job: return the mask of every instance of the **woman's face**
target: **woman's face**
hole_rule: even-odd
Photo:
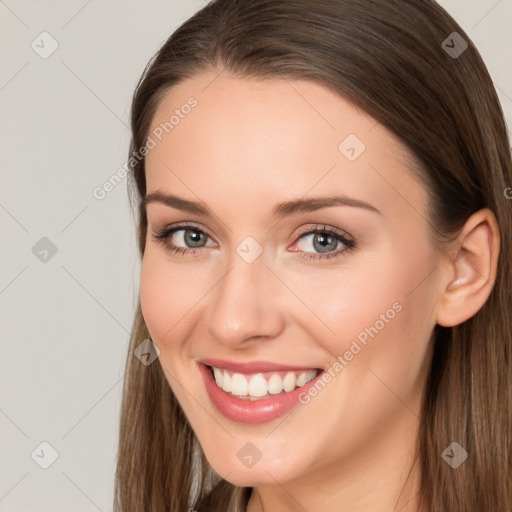
[[[147,201],[148,232],[142,266],[140,292],[142,311],[153,341],[160,351],[159,362],[213,469],[232,483],[245,486],[272,485],[302,478],[323,481],[335,464],[339,475],[346,468],[354,474],[374,457],[382,462],[382,477],[412,450],[430,354],[430,342],[439,294],[438,259],[427,230],[426,191],[413,175],[406,151],[396,138],[373,119],[328,89],[308,81],[242,79],[206,72],[171,89],[161,103],[152,122],[146,159]],[[212,364],[227,391],[214,383]],[[203,211],[191,208],[189,202],[200,203]]]

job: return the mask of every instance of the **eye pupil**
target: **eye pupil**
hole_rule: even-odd
[[[336,250],[337,241],[334,237],[330,235],[320,234],[315,234],[313,240],[313,245],[316,250],[321,253],[328,252],[332,250]]]
[[[185,231],[185,242],[189,245],[193,247],[200,247],[201,245],[202,238],[204,238],[203,233],[197,230],[189,229]]]

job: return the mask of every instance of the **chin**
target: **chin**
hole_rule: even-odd
[[[239,487],[257,487],[276,484],[277,479],[281,484],[282,480],[274,475],[270,476],[265,470],[261,468],[257,470],[253,469],[248,469],[244,470],[240,469],[234,470],[224,478],[226,480],[232,484]]]
[[[258,461],[251,467],[244,467],[244,463],[238,459],[236,452],[232,458],[227,458],[221,454],[213,459],[207,458],[214,471],[227,481],[236,486],[245,487],[252,487],[270,485],[275,485],[276,481],[280,483],[284,483],[297,476],[292,474],[292,470],[289,466],[291,461],[287,460],[285,466],[282,465],[282,460],[267,461],[263,458]]]

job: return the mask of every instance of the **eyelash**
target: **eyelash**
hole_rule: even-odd
[[[293,251],[303,254],[300,256],[307,260],[323,260],[333,258],[339,258],[347,252],[356,249],[356,242],[351,238],[347,238],[344,232],[325,226],[317,227],[299,233],[297,240],[311,234],[326,234],[333,237],[344,245],[345,248],[326,253],[311,253],[300,251]],[[184,223],[177,225],[163,228],[162,230],[154,232],[152,235],[155,241],[162,244],[167,251],[172,254],[179,254],[183,255],[187,253],[193,256],[203,248],[184,248],[175,246],[168,243],[167,239],[177,231],[184,230],[191,230],[199,232],[211,238],[209,234],[204,231],[193,224]]]

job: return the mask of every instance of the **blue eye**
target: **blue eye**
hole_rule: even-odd
[[[210,237],[205,232],[193,225],[182,224],[182,225],[166,228],[159,232],[154,234],[154,238],[158,241],[163,243],[165,247],[169,252],[183,254],[189,252],[194,254],[198,251],[196,250],[209,245],[204,241]],[[180,247],[175,244],[180,243],[185,245],[185,247]],[[209,244],[210,246],[215,244]]]
[[[346,236],[337,230],[323,226],[308,231],[302,234],[296,243],[297,244],[304,239],[309,239],[306,245],[313,248],[317,253],[301,250],[301,257],[308,259],[324,259],[342,256],[346,251],[353,250],[356,245],[354,240]],[[338,248],[341,244],[345,248]]]
[[[294,245],[298,244],[301,240],[308,240],[306,246],[312,247],[316,253],[307,251],[302,249],[298,251],[294,250],[291,252],[299,252],[304,259],[324,259],[336,257],[340,257],[346,252],[352,250],[356,247],[355,241],[344,233],[333,228],[329,228],[326,226],[317,226],[317,227],[301,234],[298,238]],[[163,244],[165,249],[171,253],[179,254],[183,255],[188,254],[192,256],[197,254],[204,247],[214,246],[210,236],[201,229],[194,225],[188,224],[183,224],[175,226],[167,227],[153,234],[154,239]],[[338,248],[341,244],[342,248]]]

